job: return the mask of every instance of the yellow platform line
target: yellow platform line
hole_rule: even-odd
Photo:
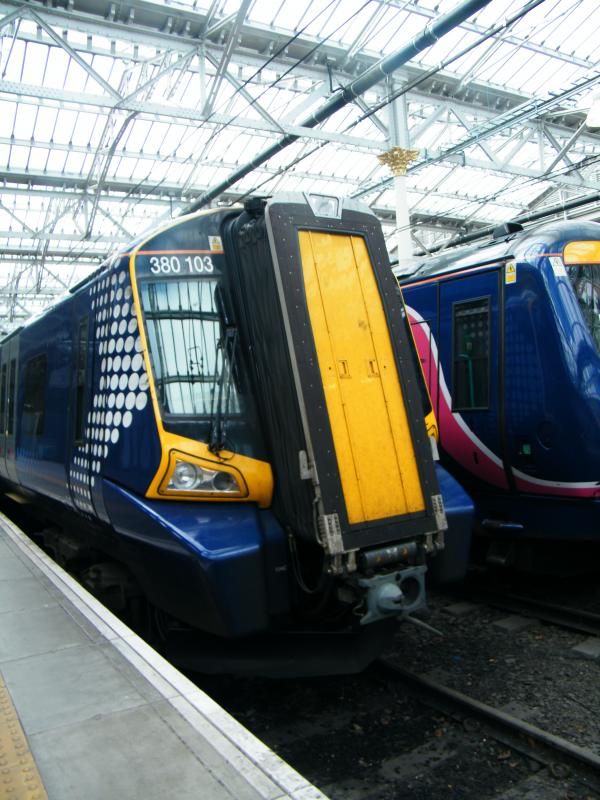
[[[0,800],[47,800],[47,795],[8,690],[0,674]]]

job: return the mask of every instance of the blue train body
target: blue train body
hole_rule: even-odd
[[[475,499],[477,530],[492,541],[486,556],[492,561],[533,567],[542,540],[555,543],[562,553],[554,565],[565,564],[574,551],[564,543],[596,541],[600,538],[600,225],[592,222],[562,222],[496,236],[494,241],[423,260],[409,277],[401,277],[401,286],[440,428],[442,460]]]
[[[219,209],[182,218],[130,245],[57,304],[0,343],[0,474],[4,484],[24,497],[48,524],[43,538],[64,562],[75,563],[89,586],[118,594],[124,603],[140,594],[165,620],[229,640],[272,631],[343,630],[367,640],[365,621],[387,622],[423,606],[425,566],[435,555],[441,579],[459,577],[465,570],[472,505],[456,481],[434,464],[410,356],[399,355],[410,343],[403,326],[401,302],[387,264],[380,230],[368,210],[343,205],[336,219],[319,219],[304,198],[285,198],[240,209]],[[393,361],[382,368],[397,369],[414,461],[416,502],[404,513],[393,496],[393,514],[373,512],[358,520],[346,512],[349,489],[339,478],[345,428],[328,416],[314,343],[307,335],[310,319],[296,299],[298,281],[313,262],[293,249],[281,255],[280,249],[307,227],[316,241],[345,247],[349,227],[368,243],[388,322]],[[249,301],[249,292],[260,285],[265,313]],[[271,275],[284,255],[288,268],[277,286]],[[378,378],[377,359],[390,357],[373,354],[368,377]],[[388,481],[387,494],[411,489]],[[254,274],[253,288],[243,288],[244,274]],[[355,660],[358,669],[375,653],[369,652]],[[364,322],[358,319],[357,335],[363,336]],[[352,669],[349,663],[323,669]],[[280,298],[289,287],[291,303]],[[371,448],[370,430],[363,441]]]

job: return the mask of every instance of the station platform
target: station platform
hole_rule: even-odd
[[[0,514],[0,792],[1,800],[115,800],[188,800],[326,800],[325,795],[302,777],[136,635],[50,559],[8,519]]]

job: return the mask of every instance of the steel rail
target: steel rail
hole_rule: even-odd
[[[456,713],[476,718],[499,732],[498,740],[529,757],[547,766],[555,767],[557,754],[572,767],[588,772],[596,784],[600,785],[600,755],[586,748],[581,747],[564,738],[551,733],[508,713],[442,684],[432,678],[414,673],[384,659],[379,659],[376,664],[396,679],[401,681],[417,692],[423,702],[433,701],[436,708],[450,714]]]
[[[567,629],[595,636],[600,636],[600,614],[580,609],[553,603],[522,595],[512,593],[502,594],[484,591],[475,591],[467,597],[474,602],[481,603],[500,609],[531,616]]]

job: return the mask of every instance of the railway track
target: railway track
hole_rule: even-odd
[[[562,778],[571,770],[584,777],[590,789],[600,790],[600,756],[593,751],[579,746],[564,738],[546,731],[502,710],[489,705],[449,687],[430,677],[412,672],[385,659],[379,659],[374,667],[383,672],[384,676],[400,682],[409,688],[421,701],[450,716],[465,720],[476,720],[490,730],[493,738],[545,766],[554,777]]]
[[[593,636],[600,636],[600,614],[593,612],[553,603],[523,595],[512,593],[499,593],[479,590],[463,596],[470,601],[490,606],[502,610],[535,618],[558,626],[566,629]]]

